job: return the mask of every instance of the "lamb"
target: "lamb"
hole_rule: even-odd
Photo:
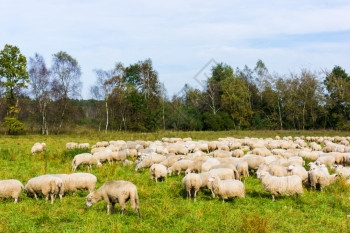
[[[43,194],[41,195],[45,196],[45,200],[47,201],[50,195],[51,200],[51,204],[53,204],[56,195],[60,195],[61,200],[64,192],[63,180],[59,178],[52,175],[43,175],[41,176],[35,177],[30,179],[25,186],[24,189],[27,194],[28,195],[32,195],[37,199],[38,199],[38,195]]]
[[[185,159],[181,160],[180,160],[176,162],[170,167],[168,168],[168,172],[169,176],[171,176],[173,172],[177,172],[177,175],[181,175],[180,174],[182,170],[187,170],[188,168],[194,161]]]
[[[17,203],[21,192],[24,188],[23,184],[19,181],[15,179],[9,179],[7,180],[0,180],[0,198],[10,198],[10,197],[14,198],[14,202]]]
[[[75,192],[78,190],[87,190],[91,193],[95,188],[97,182],[97,178],[95,175],[88,173],[74,173],[70,174],[56,174],[53,176],[57,176],[63,180],[64,188],[64,192]]]
[[[203,159],[197,160],[192,163],[185,172],[185,174],[188,174],[193,172],[197,172],[197,173],[201,172],[201,168],[203,164],[206,160],[204,157]]]
[[[335,182],[338,176],[338,174],[328,175],[324,170],[315,168],[309,171],[309,179],[310,185],[313,189],[317,190],[318,188],[321,192],[323,188]]]
[[[192,196],[192,191],[193,193],[194,201],[196,201],[196,195],[202,185],[202,180],[199,174],[193,173],[189,173],[183,178],[182,182],[187,193],[187,198],[191,198]]]
[[[241,181],[237,180],[222,180],[217,176],[213,175],[215,176],[211,176],[208,180],[211,184],[213,192],[213,198],[216,195],[222,198],[223,201],[229,198],[238,197],[244,198],[245,196],[245,189],[244,185]]]
[[[99,162],[99,160],[94,157],[94,156],[88,153],[82,153],[84,154],[79,154],[74,157],[72,161],[72,170],[75,172],[79,165],[88,165],[88,170],[91,171],[92,171],[92,165],[96,165],[99,166],[103,165]]]
[[[158,179],[162,179],[162,178],[166,179],[167,173],[167,169],[164,165],[160,164],[153,164],[150,168],[150,173],[152,181],[154,178],[157,183],[158,181]]]
[[[118,201],[122,208],[122,214],[124,214],[126,209],[126,203],[129,199],[131,207],[135,209],[137,213],[139,218],[140,218],[139,204],[139,200],[137,188],[132,182],[121,180],[111,180],[113,181],[108,181],[102,185],[99,189],[87,195],[86,200],[86,205],[88,208],[92,206],[92,204],[96,203],[103,199],[107,204],[107,214],[113,213],[115,204]]]
[[[44,152],[46,149],[46,144],[44,142],[40,143],[36,142],[38,143],[35,143],[31,149],[31,152],[32,154]]]
[[[262,171],[258,173],[258,178],[261,178],[263,187],[267,192],[271,193],[273,202],[275,199],[275,195],[280,194],[291,195],[295,194],[299,195],[303,193],[302,185],[302,181],[300,177],[296,175],[280,177],[270,175],[267,171]]]

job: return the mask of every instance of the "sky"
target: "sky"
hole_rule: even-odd
[[[81,80],[83,84],[82,98],[86,99],[91,98],[90,88],[96,81],[95,69],[111,70],[117,62],[121,62],[126,66],[148,58],[152,59],[153,65],[166,89],[169,96],[177,95],[186,83],[196,88],[201,88],[201,83],[207,76],[215,62],[223,62],[235,68],[242,68],[246,65],[253,69],[259,58],[263,61],[270,72],[285,75],[298,72],[302,69],[308,69],[312,71],[330,70],[337,64],[350,73],[350,1],[346,0],[282,0],[255,1],[251,0],[211,1],[199,1],[185,0],[169,1],[159,0],[139,1],[93,0],[0,0],[0,50],[5,44],[16,45],[28,59],[37,53],[43,56],[47,65],[51,65],[52,55],[60,51],[65,51],[78,61],[82,71]]]

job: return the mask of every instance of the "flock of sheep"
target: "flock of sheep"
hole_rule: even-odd
[[[91,153],[77,154],[72,161],[73,174],[47,174],[30,179],[25,186],[18,180],[0,180],[0,197],[5,198],[13,197],[16,203],[23,188],[27,195],[35,197],[42,195],[53,203],[56,196],[62,199],[63,195],[78,190],[86,190],[90,192],[85,199],[88,207],[103,199],[107,204],[107,213],[113,212],[115,203],[119,203],[125,213],[125,202],[130,201],[131,207],[135,209],[140,218],[139,200],[136,186],[129,181],[117,180],[105,182],[99,189],[95,190],[97,179],[92,173],[75,172],[79,166],[88,165],[88,171],[92,171],[92,166],[100,166],[104,163],[118,161],[124,166],[131,166],[136,162],[135,171],[145,168],[149,169],[151,179],[158,181],[165,180],[167,176],[184,174],[182,182],[188,198],[196,198],[197,193],[202,189],[209,189],[214,197],[218,196],[223,200],[235,197],[245,198],[245,186],[243,180],[248,176],[254,174],[260,179],[264,189],[271,194],[274,201],[276,195],[299,195],[303,193],[303,187],[309,187],[316,190],[321,190],[326,186],[332,184],[340,175],[346,179],[350,178],[350,167],[345,166],[350,163],[350,137],[285,137],[281,138],[276,135],[275,139],[246,138],[242,139],[232,138],[220,138],[216,141],[194,141],[190,138],[164,138],[158,141],[122,141],[124,140],[98,142],[91,147]],[[70,142],[66,144],[66,149],[84,148],[90,150],[90,144]],[[45,150],[46,143],[35,143],[31,150],[32,153],[39,153]],[[331,175],[328,168],[334,168],[336,173]],[[308,161],[309,170],[305,170],[305,161]],[[350,183],[350,179],[346,181]]]

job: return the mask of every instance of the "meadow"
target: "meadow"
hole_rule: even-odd
[[[262,188],[261,181],[253,175],[245,179],[246,195],[245,199],[233,199],[222,204],[221,200],[212,198],[209,191],[200,191],[195,202],[186,199],[186,195],[181,182],[183,175],[168,177],[165,182],[156,183],[150,179],[148,168],[135,173],[134,166],[124,167],[117,163],[111,164],[106,163],[101,167],[94,167],[92,173],[98,177],[97,189],[106,181],[122,179],[132,181],[138,188],[140,203],[141,219],[138,219],[136,212],[127,205],[126,215],[120,215],[120,207],[116,204],[116,214],[106,215],[106,204],[102,201],[88,209],[85,205],[85,198],[88,192],[82,191],[65,196],[62,201],[56,199],[53,205],[42,199],[37,201],[27,197],[22,193],[19,203],[14,204],[12,199],[0,199],[0,232],[350,232],[350,187],[341,179],[321,192],[304,188],[304,193],[301,197],[291,196],[280,196],[273,202],[270,195]],[[88,142],[92,145],[98,141],[123,139],[128,140],[159,140],[163,137],[190,137],[194,140],[204,139],[209,140],[215,140],[220,137],[263,137],[312,135],[317,136],[349,136],[348,132],[328,131],[231,131],[209,132],[184,132],[162,131],[151,133],[135,133],[121,132],[103,133],[87,131],[81,131],[74,134],[41,136],[42,135],[28,135],[14,136],[0,135],[0,179],[7,179],[14,178],[19,180],[25,185],[30,178],[47,173],[71,173],[71,162],[74,155],[85,151],[81,150],[66,151],[65,144],[70,141],[79,142]],[[30,149],[35,142],[46,142],[47,148],[45,153],[30,155]],[[86,167],[79,167],[77,171],[86,172]]]

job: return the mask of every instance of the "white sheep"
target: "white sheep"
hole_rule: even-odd
[[[97,182],[97,178],[95,175],[88,173],[74,173],[70,174],[57,174],[53,175],[56,176],[62,179],[64,186],[64,191],[65,193],[70,192],[75,192],[78,190],[87,190],[91,193],[95,188]]]
[[[350,167],[345,167],[341,165],[334,165],[335,169],[336,169],[336,173],[340,176],[346,178],[344,179],[348,179],[350,176]]]
[[[89,149],[90,148],[90,144],[88,143],[79,143],[78,146],[79,149]]]
[[[152,166],[152,165],[156,163],[160,163],[166,159],[167,158],[163,155],[158,154],[154,153],[141,158],[141,160],[137,162],[135,169],[135,171],[137,171],[142,168],[148,168]]]
[[[137,213],[139,218],[140,218],[139,204],[139,200],[137,188],[132,182],[121,180],[114,180],[112,181],[108,181],[103,184],[100,188],[86,196],[86,206],[89,207],[103,199],[107,204],[107,214],[113,213],[115,204],[117,201],[121,205],[122,209],[122,214],[124,214],[126,209],[126,203],[129,199],[131,207],[135,209]]]
[[[338,176],[338,174],[329,175],[328,173],[321,169],[314,168],[309,171],[309,177],[310,185],[313,189],[317,190],[318,188],[321,192],[323,188],[335,182]]]
[[[213,192],[213,198],[216,195],[222,198],[223,203],[225,199],[236,197],[244,198],[245,196],[245,189],[244,185],[241,181],[237,180],[221,180],[218,176],[214,175],[215,176],[211,176],[208,180],[211,184]]]
[[[69,150],[78,148],[78,143],[73,142],[70,142],[66,143],[66,149],[68,149]]]
[[[335,158],[333,156],[329,155],[323,155],[319,157],[315,162],[317,164],[323,164],[329,167],[331,167],[335,162]]]
[[[86,153],[82,153],[84,154],[79,154],[74,157],[72,161],[72,170],[75,172],[79,165],[88,165],[88,170],[91,171],[92,171],[92,165],[102,166],[100,165],[102,165],[92,154]]]
[[[216,158],[223,158],[232,157],[232,152],[224,150],[215,150],[213,153],[213,157]]]
[[[28,195],[32,195],[37,199],[38,199],[38,195],[42,195],[44,196],[46,201],[47,201],[50,195],[51,200],[51,204],[53,204],[56,195],[59,195],[61,199],[62,198],[64,191],[64,186],[62,179],[59,178],[52,175],[40,175],[42,176],[35,177],[30,179],[25,186],[24,189],[27,194]]]
[[[164,165],[160,164],[153,164],[150,168],[150,173],[152,181],[154,178],[157,183],[158,181],[158,179],[166,179],[167,173],[167,169]]]
[[[211,158],[207,160],[202,164],[201,168],[201,172],[206,172],[210,170],[210,168],[216,165],[219,165],[220,163],[221,162],[217,159],[215,158]]]
[[[31,151],[32,154],[44,152],[46,149],[46,144],[44,142],[40,143],[36,142],[38,143],[36,143],[32,146]]]
[[[7,180],[0,180],[0,198],[10,198],[10,197],[14,198],[14,202],[17,203],[21,192],[24,188],[23,184],[19,181],[15,179],[9,179]]]
[[[267,192],[271,193],[273,202],[275,199],[275,195],[279,194],[290,195],[296,194],[299,195],[303,193],[302,185],[302,181],[300,177],[296,175],[280,177],[270,175],[267,171],[262,171],[258,173],[258,178],[261,178],[263,187]]]
[[[176,162],[170,167],[168,169],[168,173],[170,177],[174,171],[175,173],[176,171],[177,175],[180,175],[181,171],[186,171],[193,162],[194,164],[194,161],[186,159],[182,159],[184,160],[180,160]]]
[[[299,165],[290,165],[288,168],[288,175],[295,175],[299,176],[302,180],[303,184],[306,184],[308,181],[308,173],[304,167]]]
[[[244,151],[241,149],[234,149],[236,150],[232,151],[232,156],[235,157],[240,158],[244,156]]]
[[[187,193],[187,198],[191,198],[193,192],[194,201],[196,201],[196,195],[202,185],[202,180],[199,174],[193,173],[189,173],[183,178],[182,182]]]
[[[94,153],[93,156],[101,163],[108,161],[110,164],[111,162],[111,158],[110,156],[112,152],[113,151],[109,149],[105,149],[105,150]]]

